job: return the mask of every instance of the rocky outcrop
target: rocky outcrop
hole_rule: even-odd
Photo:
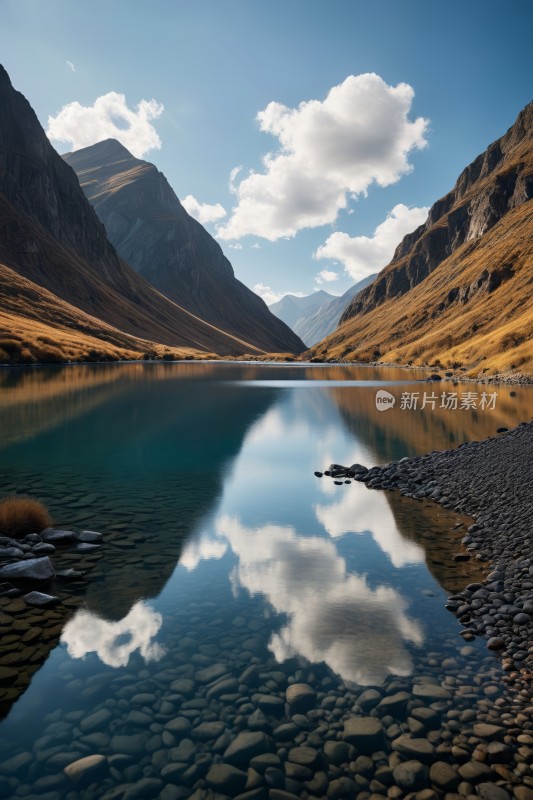
[[[270,313],[264,301],[235,278],[232,266],[213,237],[187,213],[163,174],[153,164],[136,158],[116,140],[110,139],[65,155],[64,159],[76,172],[83,189],[121,257],[139,274],[166,296],[193,314],[265,351],[276,352],[301,352],[305,347],[298,337],[282,322]]]
[[[453,190],[431,207],[427,222],[402,240],[390,264],[348,306],[336,330],[305,355],[319,360],[338,359],[367,362],[372,361],[460,369],[475,377],[510,373],[533,375],[533,307],[531,303],[531,265],[533,261],[533,102],[521,112],[512,128],[462,172]]]
[[[445,260],[466,243],[477,240],[489,231],[505,214],[533,198],[533,177],[530,160],[524,157],[530,152],[533,133],[533,101],[519,115],[515,123],[502,138],[493,143],[462,172],[452,190],[432,206],[425,223],[404,238],[397,248],[391,262],[368,288],[350,303],[341,318],[341,324],[358,314],[366,314],[385,301],[402,295],[417,286]]]

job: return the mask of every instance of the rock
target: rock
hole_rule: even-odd
[[[216,663],[201,669],[196,672],[195,677],[197,681],[202,684],[206,684],[211,683],[229,672],[226,664]]]
[[[393,771],[394,780],[398,786],[408,791],[416,791],[425,787],[427,783],[428,768],[415,759],[400,763]]]
[[[140,756],[144,754],[145,750],[145,744],[146,738],[144,734],[135,734],[131,735],[121,734],[117,734],[112,737],[110,745],[111,750],[116,753],[122,753],[134,756]]]
[[[26,581],[47,581],[53,578],[55,574],[51,561],[46,555],[39,558],[33,559],[33,558],[10,564],[0,568],[0,579],[4,580],[15,581],[21,580]]]
[[[15,775],[25,770],[33,761],[31,754],[27,752],[22,752],[1,763],[0,764],[0,774],[7,775]]]
[[[313,770],[319,766],[321,759],[320,752],[311,747],[303,746],[294,747],[289,750],[288,757],[288,761],[307,768]]]
[[[250,760],[255,756],[269,752],[271,750],[269,738],[264,732],[247,732],[245,731],[238,734],[223,754],[224,761],[238,767],[247,767]]]
[[[289,686],[286,691],[286,700],[292,712],[304,713],[314,707],[316,702],[316,692],[312,687],[304,683],[296,683]]]
[[[79,542],[74,548],[75,551],[82,552],[91,552],[95,550],[100,548],[101,545],[93,543]]]
[[[450,699],[450,691],[443,686],[424,682],[415,684],[412,691],[413,696],[432,702],[439,700]]]
[[[29,605],[38,607],[49,606],[53,605],[59,602],[59,598],[54,596],[43,593],[37,591],[33,591],[23,596],[23,600]]]
[[[136,781],[135,785],[129,788],[123,796],[123,800],[147,800],[159,797],[159,794],[164,785],[162,779],[151,777],[145,777]]]
[[[477,795],[484,800],[510,800],[510,794],[502,787],[493,783],[484,782],[479,784],[476,788]]]
[[[284,716],[285,705],[281,697],[273,695],[263,695],[257,696],[259,697],[254,696],[255,701],[260,709],[266,714],[278,718]]]
[[[165,728],[169,731],[177,736],[181,737],[185,737],[189,735],[192,726],[190,722],[186,717],[181,716],[173,719],[166,723]]]
[[[78,540],[78,535],[72,531],[58,530],[49,528],[42,531],[40,535],[43,542],[54,544],[67,544]]]
[[[335,765],[343,764],[349,760],[349,747],[346,742],[336,741],[326,741],[324,745],[324,752],[329,762]]]
[[[103,537],[101,533],[94,531],[86,530],[81,532],[78,536],[78,540],[83,543],[97,543],[102,541]]]
[[[376,718],[370,717],[352,717],[345,720],[344,724],[343,739],[350,744],[355,745],[359,752],[368,755],[384,748],[384,733],[382,725]]]
[[[193,739],[197,739],[205,742],[217,739],[225,730],[225,723],[221,721],[212,721],[210,722],[204,722],[193,729],[191,735]]]
[[[81,732],[88,733],[101,728],[111,719],[112,715],[108,709],[102,708],[87,716],[80,720],[79,725]]]
[[[435,751],[434,746],[427,739],[421,738],[412,738],[407,734],[403,734],[392,741],[392,749],[400,754],[409,758],[416,758],[425,762],[432,759]]]
[[[496,651],[504,648],[505,644],[504,640],[498,637],[490,637],[487,642],[487,647],[488,649]]]
[[[389,714],[395,717],[397,717],[405,712],[408,703],[411,698],[410,694],[404,691],[402,691],[391,695],[386,696],[377,704],[377,709],[383,716]]]
[[[476,783],[489,779],[492,773],[490,768],[482,762],[470,760],[461,765],[458,769],[459,774],[462,779],[470,783]]]
[[[105,777],[108,771],[108,763],[106,757],[100,754],[94,754],[79,759],[66,766],[64,772],[68,779],[78,787],[81,787]]]
[[[231,797],[244,791],[247,781],[247,773],[242,771],[231,765],[222,763],[223,764],[214,764],[210,767],[206,777],[206,781],[208,785],[215,790],[228,795]]]
[[[374,689],[367,689],[357,698],[357,703],[363,711],[368,711],[379,703],[382,697],[382,693]]]
[[[475,736],[484,739],[493,739],[504,732],[505,729],[502,727],[497,725],[486,723],[476,723],[473,727],[473,731]]]
[[[195,686],[196,685],[194,681],[190,679],[185,678],[181,678],[173,681],[170,685],[171,691],[184,696],[188,698],[194,694]]]
[[[431,764],[429,775],[430,782],[445,792],[451,792],[455,791],[459,784],[461,779],[457,772],[447,763],[442,761],[438,761]]]

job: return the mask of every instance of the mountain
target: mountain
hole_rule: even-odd
[[[376,278],[377,272],[352,285],[344,294],[324,303],[309,315],[300,317],[293,328],[296,334],[310,347],[317,343],[335,330],[343,313],[350,302],[356,295]]]
[[[282,299],[268,306],[270,311],[282,320],[293,329],[300,318],[305,317],[313,313],[321,306],[335,297],[322,289],[309,295],[301,297],[290,294],[285,295]]]
[[[107,357],[129,357],[132,350],[138,355],[147,350],[161,351],[170,345],[177,354],[213,353],[228,355],[264,352],[249,339],[236,336],[204,320],[165,297],[120,259],[90,203],[86,199],[75,173],[53,149],[28,101],[13,88],[5,70],[0,66],[0,263],[3,267],[2,295],[9,298],[9,314],[3,313],[0,334],[1,360],[6,360],[4,343],[14,348],[12,335],[21,343],[20,330],[32,336],[31,347],[38,347],[37,336],[48,338],[50,347],[61,346],[61,330],[76,330],[76,314],[86,328],[82,336],[97,339]],[[21,360],[34,360],[34,351],[23,345]],[[61,325],[55,324],[54,307],[64,314]],[[39,318],[39,312],[46,304],[49,324]],[[84,339],[78,349],[83,350],[89,341]]]
[[[108,237],[121,257],[140,275],[164,295],[188,311],[236,337],[251,343],[254,348],[269,352],[301,352],[305,346],[290,329],[271,314],[263,300],[235,278],[232,267],[219,245],[200,223],[188,214],[164,176],[153,164],[136,158],[116,140],[109,139],[86,148],[64,155],[65,162],[75,170],[82,188],[104,226]]]
[[[462,172],[452,190],[432,206],[425,224],[403,238],[390,263],[371,284],[354,298],[342,315],[340,327],[306,354],[317,358],[341,358],[366,361],[378,359],[389,362],[420,364],[427,363],[490,373],[519,369],[533,374],[533,305],[531,301],[533,280],[533,102],[520,112],[516,121],[506,134],[493,143]]]

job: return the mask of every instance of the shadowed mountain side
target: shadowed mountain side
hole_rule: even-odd
[[[16,642],[11,641],[0,657],[0,665],[20,672],[10,685],[0,688],[0,710],[4,715],[28,685],[34,671],[40,667],[57,644],[65,623],[82,603],[90,613],[107,620],[122,620],[138,600],[159,595],[175,567],[187,538],[219,498],[225,473],[239,452],[249,426],[266,411],[278,393],[263,389],[245,397],[232,387],[217,386],[217,394],[205,390],[207,385],[176,378],[159,382],[155,407],[153,387],[144,385],[136,393],[116,394],[77,419],[69,419],[61,436],[47,431],[13,450],[5,449],[1,459],[14,464],[6,479],[16,484],[19,473],[26,475],[24,488],[47,502],[58,528],[92,528],[104,532],[105,542],[101,549],[88,554],[59,550],[53,558],[57,568],[89,569],[85,580],[55,581],[48,588],[65,602],[51,610],[26,612],[33,632],[41,630],[39,637],[23,640],[30,626],[24,628]],[[101,428],[107,430],[106,475],[94,471],[92,452],[86,448]],[[47,452],[47,468],[28,476],[27,459],[30,451],[39,462],[40,453]],[[138,414],[146,415],[141,439],[132,443],[131,432]],[[137,464],[150,465],[150,482],[144,482],[136,471]],[[3,612],[13,601],[0,597],[0,630]],[[76,463],[69,463],[68,453],[80,452]],[[115,490],[111,500],[107,486],[111,479]],[[198,442],[198,426],[202,423],[202,446]],[[0,481],[1,494],[5,493],[6,478]]]
[[[0,262],[47,289],[61,299],[131,335],[174,346],[189,347],[221,354],[237,354],[258,350],[254,345],[205,322],[162,295],[121,260],[106,235],[105,229],[81,189],[75,173],[53,149],[27,100],[12,88],[8,75],[0,65],[0,240]]]
[[[184,308],[237,337],[252,343],[253,347],[272,352],[301,352],[305,345],[285,324],[271,314],[263,300],[235,278],[232,267],[219,245],[200,223],[186,212],[164,176],[153,164],[136,158],[116,140],[110,139],[62,156],[76,172],[85,193],[105,226],[108,237],[128,264],[161,292]]]
[[[426,223],[401,241],[391,262],[378,276],[375,281],[354,299],[343,314],[339,329],[314,348],[311,354],[320,357],[339,357],[351,360],[374,360],[466,366],[476,372],[482,368],[491,372],[520,368],[530,374],[533,370],[533,313],[531,307],[533,239],[533,102],[519,114],[514,125],[463,171],[452,191],[432,206]]]
[[[0,263],[0,363],[16,363],[82,361],[98,361],[141,358],[147,353],[162,355],[166,352],[170,352],[168,347],[129,335],[57,297],[46,289]],[[175,357],[205,358],[208,353],[190,348],[175,347],[171,351]]]
[[[298,336],[310,347],[317,343],[335,330],[344,311],[353,298],[376,278],[376,272],[351,287],[342,295],[325,302],[309,315],[301,316],[293,327]]]

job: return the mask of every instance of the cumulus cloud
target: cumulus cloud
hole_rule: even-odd
[[[165,654],[162,646],[152,641],[160,630],[163,620],[161,615],[139,600],[131,609],[127,616],[116,622],[108,621],[85,609],[80,609],[66,625],[61,636],[61,641],[66,644],[69,655],[76,659],[82,658],[93,651],[104,664],[115,668],[126,666],[133,652],[138,649],[145,662],[158,661]]]
[[[269,646],[279,663],[298,654],[312,663],[324,661],[346,681],[362,684],[380,684],[388,674],[407,675],[412,671],[412,660],[405,646],[406,640],[421,646],[424,640],[421,625],[406,614],[407,603],[396,589],[382,585],[371,588],[364,577],[348,572],[343,558],[339,556],[332,540],[298,536],[294,528],[273,525],[251,528],[245,526],[235,517],[223,516],[217,522],[217,534],[226,538],[239,561],[231,577],[234,589],[245,588],[251,595],[262,594],[278,614],[282,614],[287,620],[278,633],[271,637]]]
[[[354,280],[358,281],[386,266],[392,258],[396,247],[405,235],[413,231],[427,219],[428,207],[409,207],[403,204],[397,204],[388,215],[384,222],[377,226],[372,237],[364,236],[351,237],[343,232],[335,232],[329,236],[325,243],[316,250],[313,257],[317,259],[327,258],[342,263],[346,271]]]
[[[208,560],[219,560],[224,556],[227,550],[227,542],[217,539],[213,539],[201,537],[193,541],[189,541],[185,546],[180,557],[179,564],[190,572],[195,570],[201,561]]]
[[[193,196],[189,194],[180,202],[189,214],[202,224],[218,221],[226,216],[226,212],[222,205],[218,203],[211,205],[207,203],[201,203]]]
[[[47,135],[52,141],[63,142],[71,145],[72,149],[83,148],[109,138],[118,139],[135,157],[141,157],[152,149],[161,149],[161,141],[151,121],[160,117],[164,110],[164,106],[153,99],[140,101],[133,110],[128,107],[124,94],[110,92],[97,98],[92,106],[82,106],[77,100],[64,106],[55,117],[49,115]]]
[[[349,77],[342,83],[332,88],[325,99],[303,102],[295,109],[273,101],[257,115],[260,129],[277,137],[280,148],[263,156],[263,172],[251,172],[236,185],[237,170],[233,170],[230,183],[239,201],[226,225],[219,227],[218,236],[225,239],[237,239],[252,234],[271,240],[294,236],[299,230],[332,223],[340,210],[346,208],[349,199],[367,191],[370,185],[389,186],[413,168],[408,159],[411,151],[425,147],[428,121],[421,117],[411,121],[409,117],[414,94],[412,87],[404,83],[389,87],[377,74],[369,73]]]
[[[320,285],[320,284],[327,283],[335,281],[339,279],[338,273],[332,270],[324,269],[316,275],[315,279],[316,283]]]
[[[253,292],[260,296],[264,300],[267,305],[271,305],[277,302],[287,295],[290,294],[297,297],[305,297],[304,293],[300,292],[277,292],[269,286],[262,283],[256,283],[252,288]]]

